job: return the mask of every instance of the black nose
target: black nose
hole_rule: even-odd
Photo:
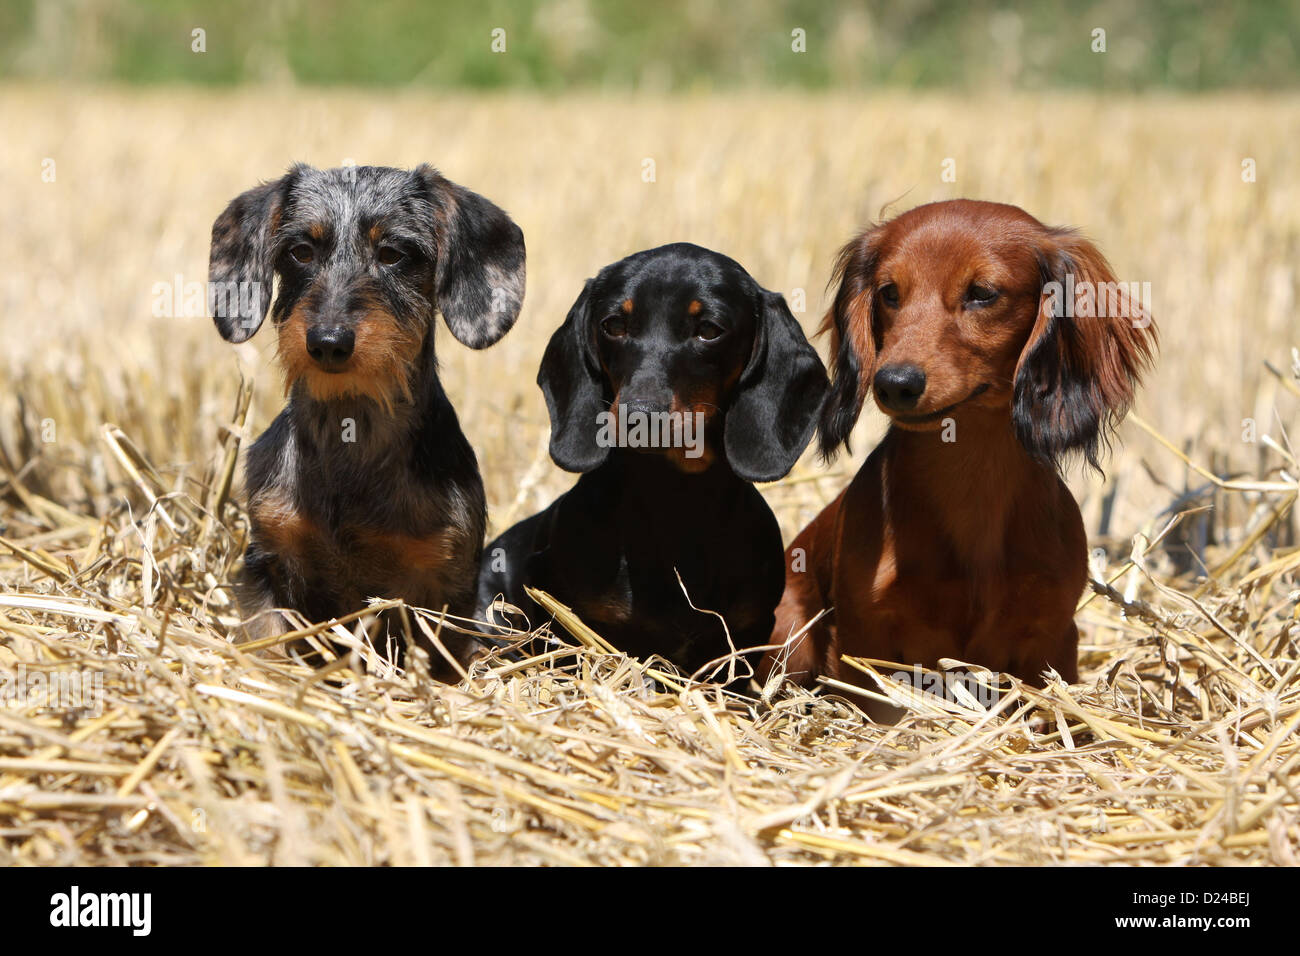
[[[897,411],[904,411],[914,408],[924,392],[926,384],[926,373],[917,366],[909,364],[887,365],[878,371],[873,380],[873,386],[878,399],[886,408]]]
[[[323,369],[329,371],[341,369],[346,363],[354,350],[355,338],[353,330],[341,327],[325,327],[313,326],[307,333],[306,339],[307,351],[314,361]]]
[[[621,393],[620,398],[621,411],[629,414],[652,415],[670,411],[672,399],[671,394],[661,399],[644,397],[624,397]]]
[[[626,412],[647,415],[668,411],[672,406],[674,399],[673,389],[668,383],[668,377],[664,370],[652,366],[647,362],[633,372],[618,390],[618,400]]]

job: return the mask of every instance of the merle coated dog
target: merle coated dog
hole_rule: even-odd
[[[751,482],[776,480],[789,472],[812,435],[828,386],[826,371],[780,294],[764,290],[735,260],[694,245],[678,243],[638,253],[604,268],[584,289],[544,352],[538,379],[552,420],[551,456],[563,469],[583,473],[577,484],[544,511],[514,525],[485,549],[478,588],[480,617],[487,617],[498,595],[524,612],[534,627],[544,615],[524,591],[525,585],[543,589],[570,607],[609,642],[635,656],[659,655],[692,672],[730,652],[767,643],[784,579],[781,535],[775,517]]]
[[[276,608],[294,609],[316,622],[361,609],[369,596],[400,598],[416,606],[468,615],[475,607],[475,583],[486,523],[485,497],[476,459],[438,378],[434,346],[435,314],[440,311],[456,339],[476,350],[495,343],[516,322],[525,290],[525,250],[522,232],[499,207],[423,165],[413,171],[359,166],[323,171],[299,164],[278,180],[253,188],[234,199],[213,223],[210,266],[210,307],[223,338],[237,344],[253,336],[264,320],[274,273],[281,282],[271,315],[278,335],[277,353],[286,374],[287,406],[249,450],[246,469],[251,534],[237,595],[250,634],[261,637],[287,632],[289,624]],[[478,647],[468,641],[456,654],[466,660]]]

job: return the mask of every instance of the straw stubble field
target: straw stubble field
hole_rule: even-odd
[[[1300,102],[1293,99],[880,98],[564,99],[296,92],[140,93],[0,89],[7,134],[0,150],[6,228],[0,232],[0,382],[0,863],[1193,863],[1296,862],[1300,831],[1300,670],[1295,453],[1287,438],[1300,398],[1295,355],[1300,182],[1288,150],[1300,134]],[[276,652],[232,645],[233,610],[226,587],[246,533],[236,452],[271,419],[283,399],[269,334],[233,350],[186,303],[186,284],[205,279],[210,222],[228,198],[296,161],[436,166],[509,209],[528,236],[529,290],[519,327],[491,351],[472,354],[441,332],[443,376],[483,467],[495,530],[543,506],[573,481],[546,458],[546,412],[533,379],[542,348],[588,275],[633,250],[684,238],[734,255],[767,287],[806,297],[805,329],[816,327],[834,250],[866,221],[933,199],[966,196],[1014,202],[1050,223],[1081,226],[1128,281],[1150,282],[1163,351],[1103,479],[1070,475],[1095,544],[1096,587],[1080,612],[1083,681],[1039,690],[1015,685],[992,710],[908,698],[909,715],[894,728],[866,723],[847,692],[778,690],[749,702],[604,650],[598,635],[561,635],[583,648],[516,665],[491,660],[454,688],[390,668],[361,644],[321,675]],[[881,427],[869,412],[857,438],[858,458],[825,468],[809,456],[785,481],[763,488],[788,538],[841,488]],[[410,610],[413,626],[439,627],[430,614]]]

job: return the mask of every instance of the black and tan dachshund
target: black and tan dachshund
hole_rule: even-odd
[[[281,279],[272,314],[289,403],[247,454],[246,476],[251,532],[237,598],[254,637],[285,633],[288,624],[275,608],[295,609],[314,622],[361,609],[368,597],[402,598],[414,606],[470,614],[486,522],[485,498],[476,459],[438,378],[433,333],[438,310],[457,339],[475,350],[493,344],[514,325],[524,296],[525,252],[522,232],[499,207],[423,165],[411,172],[378,166],[319,170],[299,164],[283,177],[238,195],[215,221],[212,234],[209,299],[217,327],[226,340],[240,343],[253,335],[265,319],[273,275]],[[478,648],[463,641],[456,654],[464,660]]]
[[[604,268],[584,289],[545,351],[538,378],[551,416],[551,458],[565,470],[584,473],[575,486],[544,511],[514,525],[485,549],[479,585],[479,614],[485,618],[498,595],[525,612],[534,627],[544,615],[524,593],[524,585],[541,588],[566,604],[613,645],[634,656],[661,655],[690,673],[730,651],[767,643],[784,580],[781,536],[775,517],[751,482],[777,480],[789,471],[810,439],[829,384],[823,366],[780,294],[763,289],[735,260],[697,246],[679,243],[638,253]]]

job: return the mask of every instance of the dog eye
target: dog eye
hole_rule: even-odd
[[[603,332],[608,336],[612,338],[621,338],[627,334],[626,317],[620,314],[616,314],[607,317],[602,321],[600,326]]]
[[[295,245],[291,248],[290,253],[293,259],[302,264],[310,264],[314,259],[314,248],[311,244],[303,242]]]
[[[890,283],[880,288],[879,293],[883,302],[891,308],[899,306],[900,301],[899,291],[895,283]]]
[[[394,246],[385,245],[378,248],[377,253],[377,258],[380,263],[384,265],[393,265],[401,261],[405,258],[404,252],[400,249]]]
[[[977,305],[981,306],[990,304],[998,298],[998,294],[997,290],[977,284],[971,284],[967,291],[966,299],[969,304]]]
[[[725,330],[719,325],[711,321],[706,320],[700,323],[697,327],[695,333],[696,337],[704,341],[712,341],[724,334]]]

